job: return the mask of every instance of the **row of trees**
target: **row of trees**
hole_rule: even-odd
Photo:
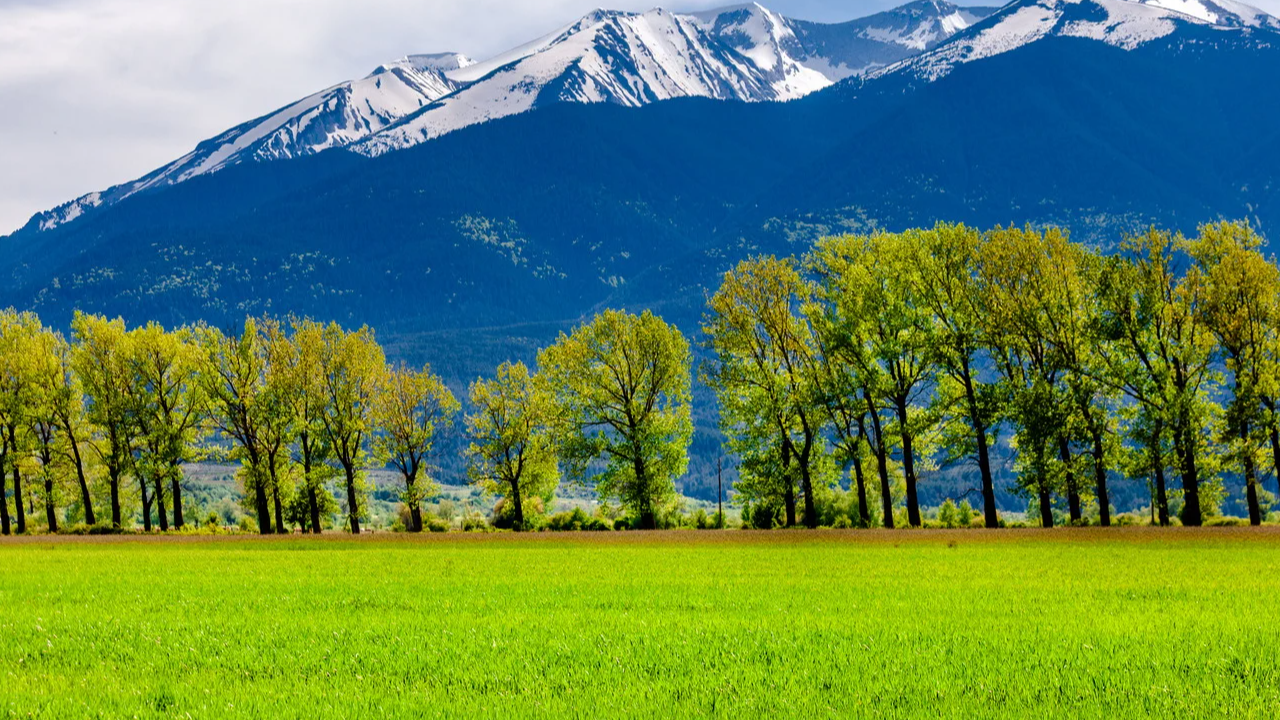
[[[1280,467],[1280,269],[1260,253],[1261,239],[1245,224],[1221,223],[1203,226],[1194,239],[1155,229],[1125,240],[1114,254],[1097,253],[1058,230],[999,228],[985,233],[960,225],[823,239],[801,260],[758,257],[738,264],[711,298],[704,328],[713,357],[703,373],[718,395],[726,442],[741,459],[739,490],[751,502],[785,508],[785,523],[796,524],[798,502],[804,524],[816,525],[815,498],[850,469],[860,524],[894,526],[895,497],[905,502],[907,523],[921,525],[917,486],[921,464],[973,461],[978,467],[986,526],[998,525],[992,451],[1006,432],[1018,489],[1033,502],[1045,527],[1054,524],[1053,503],[1064,500],[1071,521],[1081,522],[1086,501],[1096,502],[1100,525],[1110,525],[1109,481],[1119,476],[1148,481],[1158,523],[1169,524],[1171,502],[1180,501],[1182,523],[1197,526],[1222,502],[1224,480],[1242,483],[1251,523],[1262,522],[1262,472]]]
[[[359,533],[368,490],[366,468],[392,466],[403,479],[402,497],[415,532],[424,529],[420,502],[437,490],[429,470],[436,442],[460,411],[460,402],[431,370],[389,365],[369,328],[352,331],[307,320],[249,319],[236,334],[201,325],[168,331],[154,323],[129,330],[122,320],[77,313],[69,340],[30,313],[0,312],[0,514],[3,533],[28,531],[28,508],[43,507],[47,530],[57,532],[63,511],[72,506],[88,525],[98,524],[102,502],[109,505],[110,527],[121,528],[138,505],[145,530],[184,527],[183,464],[204,459],[238,460],[245,501],[262,533],[283,532],[291,525],[319,533],[323,520],[343,510],[352,533]],[[471,412],[465,416],[470,480],[487,490],[505,496],[516,526],[524,525],[524,498],[549,495],[565,470],[574,478],[597,474],[600,493],[626,503],[643,527],[653,527],[655,510],[674,495],[674,478],[684,472],[691,432],[689,350],[679,332],[654,316],[607,312],[540,353],[538,375],[521,363],[501,365],[494,377],[470,385]]]
[[[753,257],[726,274],[705,312],[703,381],[716,392],[726,445],[740,460],[736,488],[750,517],[776,509],[782,523],[816,526],[832,487],[849,482],[858,525],[922,525],[917,483],[924,468],[971,461],[977,465],[985,525],[997,526],[995,463],[1010,456],[1015,485],[1049,527],[1057,504],[1077,523],[1094,502],[1101,525],[1111,524],[1110,482],[1120,477],[1147,481],[1157,522],[1199,525],[1221,505],[1226,481],[1242,484],[1251,522],[1261,523],[1266,496],[1261,479],[1280,465],[1280,272],[1260,251],[1260,239],[1244,224],[1218,223],[1190,238],[1154,229],[1124,241],[1114,253],[1100,253],[1055,230],[1000,228],[985,233],[961,225],[823,239],[802,260]],[[246,502],[264,534],[296,525],[318,533],[323,519],[344,511],[351,532],[359,532],[368,486],[365,469],[390,466],[402,477],[410,530],[422,530],[421,501],[437,490],[429,469],[440,435],[460,414],[461,403],[429,369],[389,365],[372,332],[301,320],[250,319],[234,334],[201,325],[173,330],[78,314],[68,340],[29,313],[0,312],[0,490],[4,533],[10,531],[10,496],[19,533],[38,498],[51,531],[58,527],[58,508],[75,505],[92,526],[101,497],[109,501],[112,527],[122,526],[127,501],[138,500],[144,527],[183,527],[182,465],[210,457],[237,459]],[[689,345],[677,329],[651,314],[605,311],[539,353],[535,370],[512,362],[470,385],[464,452],[470,481],[497,496],[512,526],[526,527],[526,499],[548,497],[562,479],[593,482],[601,497],[622,502],[637,527],[653,528],[689,462],[692,359]]]

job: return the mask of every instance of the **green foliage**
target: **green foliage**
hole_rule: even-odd
[[[523,363],[503,363],[492,380],[477,380],[470,386],[470,402],[475,411],[466,416],[467,434],[471,441],[467,449],[468,478],[485,492],[501,495],[503,505],[510,514],[509,527],[523,526],[532,501],[553,492],[559,481],[558,457],[552,430],[556,410],[550,391]]]
[[[601,497],[618,499],[636,512],[642,527],[655,527],[658,508],[675,494],[674,480],[686,470],[691,436],[691,359],[689,347],[678,330],[647,311],[639,316],[608,309],[539,353],[538,364],[556,404],[556,429],[562,455],[571,476],[582,481],[592,474]]]

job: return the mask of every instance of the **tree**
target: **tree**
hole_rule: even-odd
[[[640,316],[608,309],[539,353],[539,370],[545,377],[556,402],[558,434],[571,477],[583,479],[591,462],[600,459],[605,466],[598,476],[598,489],[603,496],[617,498],[637,514],[640,528],[656,528],[656,509],[675,494],[674,479],[686,471],[692,431],[691,406],[691,358],[688,344],[678,330],[647,311]]]
[[[460,409],[460,403],[439,377],[431,373],[429,366],[417,371],[402,365],[382,374],[372,404],[372,422],[379,431],[373,442],[378,457],[387,459],[401,474],[406,486],[401,500],[409,508],[413,532],[422,532],[421,500],[436,492],[430,477],[423,477],[427,461],[440,431],[451,425],[453,418]]]
[[[288,385],[286,414],[292,427],[293,446],[293,460],[300,470],[301,492],[305,499],[306,514],[312,533],[321,533],[321,516],[336,504],[327,485],[336,474],[331,464],[332,448],[327,442],[323,424],[325,412],[325,387],[321,357],[324,341],[324,326],[312,320],[294,318],[290,322],[291,336],[286,336],[281,326],[273,325],[268,328],[268,337],[272,347],[273,368]]]
[[[345,476],[349,528],[353,534],[359,534],[363,492],[360,473],[368,458],[368,442],[373,432],[372,405],[383,374],[386,370],[384,353],[367,326],[355,332],[347,332],[334,323],[323,330],[320,351],[320,365],[325,399],[321,422],[328,442]]]
[[[820,240],[806,262],[820,281],[820,294],[829,317],[824,326],[834,335],[829,348],[841,355],[861,381],[878,440],[883,450],[879,413],[881,402],[893,411],[902,457],[909,525],[919,528],[921,520],[917,489],[916,440],[924,432],[927,417],[916,410],[931,384],[935,368],[932,312],[915,290],[921,283],[915,279],[919,271],[911,236],[878,232],[871,235],[848,235]]]
[[[134,409],[142,451],[138,459],[140,475],[150,475],[155,488],[154,498],[162,531],[168,529],[164,500],[167,488],[172,506],[174,528],[182,528],[184,522],[181,488],[182,474],[181,464],[194,458],[194,449],[205,405],[202,387],[198,380],[203,358],[190,330],[167,331],[157,323],[152,322],[129,333],[129,366],[133,374]]]
[[[1064,396],[1060,384],[1065,367],[1044,315],[1068,312],[1061,284],[1054,279],[1056,274],[1069,271],[1053,267],[1061,263],[1075,264],[1074,250],[1065,234],[1053,228],[1042,232],[1032,229],[998,228],[985,235],[977,269],[986,343],[998,373],[1008,413],[1016,428],[1014,441],[1018,451],[1018,481],[1023,492],[1037,498],[1043,527],[1053,527],[1052,495],[1060,489],[1073,496],[1079,490],[1072,486],[1070,458],[1062,450],[1070,416],[1071,400]],[[1070,497],[1071,506],[1078,509],[1079,497]]]
[[[488,493],[502,495],[511,506],[516,531],[526,528],[525,499],[550,494],[559,482],[558,458],[551,427],[554,411],[552,398],[548,389],[522,362],[500,364],[494,378],[489,380],[478,379],[470,385],[469,399],[474,412],[466,415],[465,421],[470,442],[467,450],[468,472],[471,481]]]
[[[131,464],[136,433],[129,387],[130,380],[128,338],[123,321],[118,319],[113,321],[101,317],[77,312],[72,322],[73,340],[70,363],[76,377],[82,385],[87,406],[87,420],[100,436],[97,441],[89,444],[106,469],[111,508],[112,528],[122,528],[121,483]]]
[[[17,534],[21,534],[27,531],[22,469],[24,456],[28,448],[27,428],[36,390],[32,369],[32,359],[38,356],[37,340],[42,329],[39,319],[32,313],[18,313],[12,310],[0,311],[0,478],[4,478],[7,471],[12,474]],[[5,492],[4,484],[0,481],[0,500]],[[2,504],[5,508],[4,519],[8,516],[6,498]]]
[[[1274,346],[1280,312],[1277,293],[1280,286],[1280,270],[1260,254],[1261,239],[1246,224],[1222,222],[1201,227],[1197,238],[1187,246],[1196,265],[1189,279],[1201,287],[1203,322],[1215,335],[1226,367],[1234,379],[1233,395],[1227,412],[1227,427],[1234,437],[1231,444],[1246,485],[1246,497],[1251,525],[1261,525],[1262,517],[1258,488],[1257,455],[1260,443],[1255,433],[1264,421],[1262,401],[1268,376],[1274,376],[1275,360],[1267,355]]]
[[[87,452],[93,441],[92,435],[93,429],[86,418],[84,388],[74,369],[72,348],[60,333],[47,332],[46,342],[50,345],[51,365],[42,379],[42,390],[50,415],[64,438],[63,451],[76,475],[86,525],[95,525],[97,520],[88,480],[88,461]]]
[[[1216,341],[1205,324],[1201,282],[1187,282],[1179,261],[1185,259],[1186,238],[1154,229],[1125,239],[1119,255],[1106,259],[1099,276],[1096,291],[1099,309],[1095,348],[1104,370],[1098,377],[1129,397],[1139,408],[1130,429],[1144,445],[1156,496],[1157,522],[1168,524],[1169,505],[1164,480],[1166,435],[1171,441],[1173,459],[1180,473],[1184,501],[1182,522],[1188,526],[1202,523],[1200,492],[1200,449],[1205,441],[1204,426],[1216,390],[1212,368]]]
[[[256,320],[246,319],[241,335],[227,336],[215,328],[202,328],[198,332],[204,355],[204,367],[198,375],[209,410],[207,417],[215,427],[235,444],[231,455],[242,462],[242,478],[246,494],[252,493],[260,534],[272,534],[273,527],[267,494],[269,482],[263,438],[263,425],[272,408],[266,395],[266,381],[268,357],[263,337]]]
[[[809,528],[817,525],[813,471],[816,455],[820,450],[823,415],[814,399],[814,373],[818,365],[817,351],[811,330],[798,310],[808,299],[809,289],[790,260],[762,257],[741,262],[732,272],[726,273],[718,291],[711,297],[703,328],[716,359],[705,366],[705,380],[716,390],[721,410],[721,425],[735,451],[744,456],[780,455],[779,472],[789,527],[795,524],[795,501],[791,462],[796,463],[804,502],[804,522]]]
[[[938,224],[933,230],[909,232],[908,246],[916,249],[914,264],[919,272],[911,276],[915,283],[914,291],[922,304],[933,314],[932,328],[935,357],[943,376],[937,392],[945,405],[959,404],[969,432],[969,441],[957,436],[949,446],[951,457],[969,456],[975,458],[979,468],[986,528],[999,527],[990,455],[992,432],[997,425],[1001,411],[997,388],[978,379],[988,341],[984,335],[982,301],[977,273],[982,244],[981,233],[963,225]]]

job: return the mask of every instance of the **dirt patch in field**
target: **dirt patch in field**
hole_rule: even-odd
[[[340,532],[259,536],[251,534],[199,535],[144,533],[113,535],[35,535],[0,537],[0,546],[83,544],[289,543],[376,543],[395,544],[492,543],[630,544],[635,543],[708,544],[796,544],[819,543],[868,544],[936,544],[960,546],[965,544],[1130,542],[1138,543],[1225,542],[1256,542],[1280,544],[1280,526],[1270,525],[1259,527],[1156,528],[1152,527],[1013,529],[817,530],[629,531],[607,532],[552,532],[518,533],[509,532],[467,533],[456,532],[419,534],[374,532],[354,536]]]

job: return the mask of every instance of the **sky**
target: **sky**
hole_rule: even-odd
[[[136,178],[186,153],[201,140],[337,82],[366,75],[377,66],[411,53],[455,51],[480,60],[552,31],[599,6],[625,10],[645,10],[659,4],[679,10],[705,9],[733,3],[737,0],[193,0],[0,0],[0,236],[18,228],[32,215],[83,194]],[[764,0],[763,5],[791,17],[821,21],[849,20],[902,4],[904,0]],[[1257,4],[1280,14],[1280,0],[1257,0]],[[993,1],[963,0],[958,4],[999,4]]]

